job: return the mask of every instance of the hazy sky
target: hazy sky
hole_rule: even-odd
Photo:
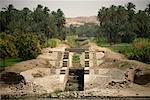
[[[137,9],[145,9],[146,5],[148,5],[150,2],[150,0],[0,0],[0,8],[7,6],[8,4],[12,4],[18,9],[22,9],[23,7],[27,7],[33,10],[33,8],[36,8],[37,4],[40,4],[44,6],[47,6],[51,11],[54,10],[56,11],[59,8],[61,8],[63,11],[66,17],[70,17],[83,16],[90,16],[97,15],[98,10],[103,6],[108,7],[112,5],[112,4],[117,5],[124,5],[128,3],[126,2],[131,2],[135,4]]]

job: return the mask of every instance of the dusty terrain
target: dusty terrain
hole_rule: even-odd
[[[20,83],[16,85],[11,85],[3,84],[3,82],[0,83],[0,92],[1,90],[0,94],[6,96],[6,94],[11,94],[10,98],[14,96],[14,94],[19,97],[22,96],[40,96],[45,97],[43,96],[49,97],[47,96],[56,97],[61,97],[63,98],[71,96],[74,97],[95,96],[150,96],[150,83],[140,85],[134,83],[135,79],[135,75],[139,76],[150,75],[150,65],[140,62],[132,60],[129,60],[122,55],[123,54],[116,53],[107,48],[98,47],[95,43],[91,43],[85,46],[88,47],[90,51],[103,51],[104,53],[104,57],[102,58],[103,62],[101,62],[98,66],[94,66],[93,69],[98,69],[99,71],[99,76],[102,75],[102,77],[95,82],[110,83],[102,86],[104,86],[103,88],[99,85],[92,86],[92,87],[83,91],[76,92],[72,94],[72,92],[61,92],[55,93],[57,92],[52,90],[55,90],[60,91],[54,87],[60,84],[55,84],[58,82],[53,82],[50,80],[58,78],[54,75],[48,76],[49,73],[53,74],[53,70],[55,70],[55,64],[51,63],[51,65],[48,61],[54,62],[53,61],[57,60],[55,53],[48,53],[51,51],[64,51],[66,47],[67,49],[69,46],[62,44],[55,48],[47,48],[42,50],[42,54],[37,57],[37,59],[30,60],[28,61],[24,61],[10,67],[6,68],[5,72],[12,72],[19,73],[24,76],[26,76],[26,78],[25,79],[27,83]],[[116,80],[111,78],[108,76],[112,76],[113,74],[115,79],[117,77],[122,81],[113,81]],[[145,77],[139,81],[143,81],[147,79],[147,77],[145,78]],[[108,77],[103,80],[104,77]],[[51,93],[53,94],[48,94]]]

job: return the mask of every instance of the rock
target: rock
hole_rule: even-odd
[[[127,88],[129,84],[128,83],[127,81],[118,82],[112,81],[109,83],[108,82],[107,88],[115,89],[126,88]]]
[[[24,77],[18,73],[12,72],[3,72],[2,74],[1,72],[0,79],[0,80],[4,82],[6,84],[15,84],[24,83],[25,84],[26,83]]]
[[[78,93],[76,92],[74,92],[74,96],[72,97],[77,98],[78,97]]]
[[[134,79],[134,83],[141,85],[145,85],[149,83],[150,83],[150,69],[136,69],[135,72]]]

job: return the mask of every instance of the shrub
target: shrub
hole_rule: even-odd
[[[150,39],[146,38],[138,38],[134,40],[132,44],[133,46],[133,47],[137,48],[141,48],[150,47]]]
[[[99,46],[108,46],[108,42],[107,42],[106,38],[102,37],[96,37],[96,39],[95,37],[93,41]]]
[[[150,63],[150,46],[149,42],[150,43],[149,39],[139,38],[140,39],[135,39],[132,44],[133,45],[127,44],[117,44],[110,47],[112,50],[123,54],[128,58],[133,60],[137,60],[145,63]]]
[[[113,51],[115,51],[126,55],[127,54],[131,52],[132,52],[133,47],[129,44],[116,44],[110,47]]]
[[[71,47],[76,47],[75,38],[76,40],[77,36],[67,36],[66,39],[66,44],[67,44]]]
[[[0,66],[6,67],[5,66],[5,58],[10,57],[16,56],[18,52],[14,43],[15,37],[14,37],[11,35],[4,33],[0,33],[0,58],[3,60],[1,65]]]
[[[74,54],[72,58],[73,61],[75,62],[80,61],[80,55],[78,54]]]
[[[18,36],[16,40],[16,45],[18,52],[19,57],[23,59],[23,60],[27,60],[36,58],[40,52],[40,46],[39,42],[36,37],[33,33],[21,33],[23,34],[18,34]]]
[[[46,41],[46,37],[44,33],[40,33],[38,32],[34,34],[36,35],[36,37],[38,40],[42,48],[43,47],[44,47]]]
[[[144,62],[145,63],[150,63],[150,47],[147,47],[143,48],[139,48],[141,49],[137,48],[134,48],[131,53],[127,54],[127,57],[130,59],[132,59]]]
[[[128,56],[129,59],[133,59],[141,61],[146,63],[150,63],[150,39],[144,38],[138,38],[134,40],[132,44],[134,48],[132,52],[133,53]]]
[[[53,48],[57,46],[60,42],[60,40],[58,39],[51,38],[53,39],[48,39],[45,44],[45,47],[49,47]]]

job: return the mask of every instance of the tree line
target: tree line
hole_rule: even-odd
[[[49,7],[43,7],[42,5],[38,5],[34,10],[35,11],[32,11],[28,8],[26,7],[21,10],[16,9],[11,3],[8,7],[2,8],[2,11],[0,13],[0,23],[1,21],[0,28],[0,32],[5,32],[9,34],[14,34],[21,33],[32,32],[39,33],[41,32],[45,34],[48,38],[54,37],[58,37],[62,39],[65,37],[61,37],[65,34],[64,29],[65,20],[64,13],[59,9],[55,12],[56,11],[51,11],[47,8]]]
[[[99,9],[97,17],[99,21],[100,25],[99,30],[100,28],[100,31],[98,35],[99,36],[105,37],[108,43],[112,44],[121,43],[130,43],[131,46],[123,46],[117,47],[117,49],[119,53],[123,53],[127,58],[140,61],[147,63],[150,63],[150,4],[148,4],[146,8],[144,10],[140,10],[136,11],[136,7],[133,3],[129,2],[127,5],[123,6],[120,5],[118,6],[113,5],[110,7],[109,8],[103,7],[100,9]]]
[[[2,8],[2,9],[0,12],[0,58],[4,60],[5,60],[5,58],[13,56],[18,56],[24,60],[31,59],[35,58],[40,52],[40,50],[44,45],[47,39],[50,38],[54,38],[56,37],[62,40],[66,39],[65,38],[65,18],[64,14],[61,9],[59,9],[56,11],[51,11],[47,8],[49,7],[44,7],[41,5],[37,5],[37,6],[33,11],[26,7],[21,10],[16,9],[12,4],[11,4],[6,7]]]
[[[110,7],[109,8],[103,7],[100,9],[99,9],[97,17],[99,21],[100,25],[99,29],[100,29],[98,36],[102,36],[106,37],[109,43],[126,42],[128,43],[133,41],[135,38],[139,37],[146,38],[150,38],[150,3],[144,10],[140,10],[136,11],[136,7],[133,3],[129,2],[127,5],[123,6],[121,5],[117,6],[113,5]]]
[[[85,23],[84,25],[78,26],[77,27],[72,25],[71,24],[69,28],[67,28],[67,32],[68,34],[72,34],[80,36],[93,37],[102,37],[106,38],[107,42],[112,43],[120,43],[122,42],[127,43],[131,43],[134,39],[139,37],[144,38],[150,38],[150,4],[143,10],[136,10],[136,6],[132,3],[130,2],[125,5],[126,6],[119,5],[117,6],[113,5],[107,8],[105,7],[103,7],[98,11],[97,18],[99,22],[99,25],[92,23]]]

